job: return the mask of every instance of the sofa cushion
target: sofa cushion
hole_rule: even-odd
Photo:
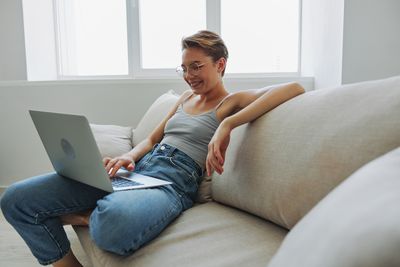
[[[167,115],[168,113],[179,98],[179,95],[172,90],[171,90],[166,93],[158,97],[155,101],[149,108],[139,122],[135,129],[132,140],[134,146],[135,146],[146,138],[155,128]]]
[[[90,124],[90,126],[102,157],[116,157],[128,152],[132,149],[132,127],[126,127],[114,125],[106,125]]]
[[[239,127],[232,132],[231,141],[226,155],[225,172],[220,176],[215,174],[212,184],[213,200],[242,209],[272,221],[290,230],[313,206],[342,181],[361,166],[400,145],[400,76],[387,79],[346,85],[334,88],[311,91],[288,101],[251,123]]]
[[[100,250],[90,239],[88,227],[75,227],[78,237],[94,266],[127,266],[144,267],[161,266],[165,267],[188,266],[194,267],[213,266],[223,267],[240,266],[250,267],[255,266],[264,266],[276,252],[286,234],[287,230],[247,213],[212,202],[198,205],[186,211],[155,239],[128,257],[124,258]]]
[[[146,138],[151,132],[165,117],[179,98],[179,95],[172,90],[171,90],[157,98],[153,104],[149,108],[138,124],[134,132],[132,142],[133,140],[133,145],[136,145]],[[211,177],[203,177],[203,178],[199,186],[196,202],[203,203],[211,201]]]
[[[269,267],[283,267],[299,266],[318,267],[322,266],[327,267],[339,266],[344,267],[369,267],[382,266],[389,267],[400,266],[400,256],[398,252],[400,244],[400,210],[398,206],[400,202],[400,148],[399,148],[373,161],[361,168],[335,189],[305,216],[291,231],[287,236],[278,252],[269,265]]]

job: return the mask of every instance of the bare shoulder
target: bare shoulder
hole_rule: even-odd
[[[236,110],[241,109],[245,107],[249,104],[254,101],[260,96],[259,91],[258,89],[250,89],[246,90],[243,90],[232,93],[228,96],[226,100],[228,105],[231,106],[231,110]]]
[[[184,91],[180,96],[177,102],[180,103],[183,101],[192,94],[192,90],[189,89],[189,90]]]
[[[188,89],[189,90],[185,90],[181,95],[181,97],[184,96],[182,97],[186,97],[193,93],[192,90]]]
[[[223,102],[217,111],[217,116],[220,120],[221,121],[226,117],[232,115],[237,112],[244,108],[246,106],[245,103],[248,103],[255,100],[252,99],[256,99],[251,97],[251,93],[249,93],[247,89],[243,91],[239,91],[232,93],[229,94],[223,101]]]
[[[169,112],[166,117],[166,121],[167,120],[173,116],[173,115],[177,110],[180,104],[191,94],[191,90],[186,90],[180,95],[175,103]]]
[[[172,109],[176,110],[179,105],[188,97],[192,94],[192,91],[191,90],[187,90],[185,91],[180,95],[175,103],[174,108]]]

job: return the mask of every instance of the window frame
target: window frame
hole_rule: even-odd
[[[53,0],[55,41],[56,45],[56,54],[57,76],[57,80],[91,80],[114,79],[182,79],[176,74],[175,69],[160,68],[154,69],[144,69],[142,66],[141,42],[140,38],[141,34],[140,25],[140,5],[139,0],[126,0],[127,35],[128,61],[128,75],[66,75],[62,74],[62,56],[61,29],[59,21],[62,17],[59,11],[60,4],[57,0]],[[302,0],[297,0],[299,9],[298,12],[298,47],[297,72],[274,72],[252,73],[226,73],[224,77],[229,78],[257,78],[280,77],[300,77],[301,71],[301,49],[302,37],[301,33],[302,23]],[[206,25],[207,29],[215,32],[221,34],[221,0],[206,0]]]

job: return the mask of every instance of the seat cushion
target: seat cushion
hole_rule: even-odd
[[[400,211],[399,207],[400,199],[400,147],[366,165],[353,174],[334,190],[306,215],[292,230],[287,236],[278,252],[268,267],[293,267],[297,266],[318,267],[371,267],[380,266],[391,267],[400,266]]]
[[[115,125],[108,125],[90,124],[90,126],[102,157],[116,157],[128,152],[132,149],[132,135],[133,131],[132,127],[127,127]]]
[[[265,266],[276,251],[287,233],[285,229],[249,214],[214,202],[198,205],[186,211],[177,219],[157,238],[127,258],[120,257],[100,250],[90,239],[88,228],[84,227],[75,227],[78,237],[94,266],[105,266],[166,267],[189,266],[193,267],[216,266],[222,267],[241,266],[251,267],[256,266]]]
[[[334,88],[310,91],[286,102],[253,122],[233,130],[229,147],[226,155],[225,170],[222,176],[215,176],[212,181],[213,200],[242,209],[290,229],[314,206],[329,192],[356,170],[368,162],[400,145],[400,76],[387,79],[346,85]]]

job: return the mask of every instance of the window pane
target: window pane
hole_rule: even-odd
[[[244,9],[244,2],[241,0],[221,0],[221,34],[228,47],[230,57],[228,61],[227,73],[247,73],[251,72],[255,73],[266,72],[294,72],[298,71],[299,21],[299,0],[246,0]]]
[[[126,13],[126,0],[58,0],[58,11],[60,51],[62,75],[128,75],[128,70],[127,30]]]
[[[140,2],[141,22],[140,20],[141,33],[142,68],[174,68],[181,63],[181,39],[185,36],[190,35],[200,30],[206,29],[206,0],[199,0],[144,0]]]

